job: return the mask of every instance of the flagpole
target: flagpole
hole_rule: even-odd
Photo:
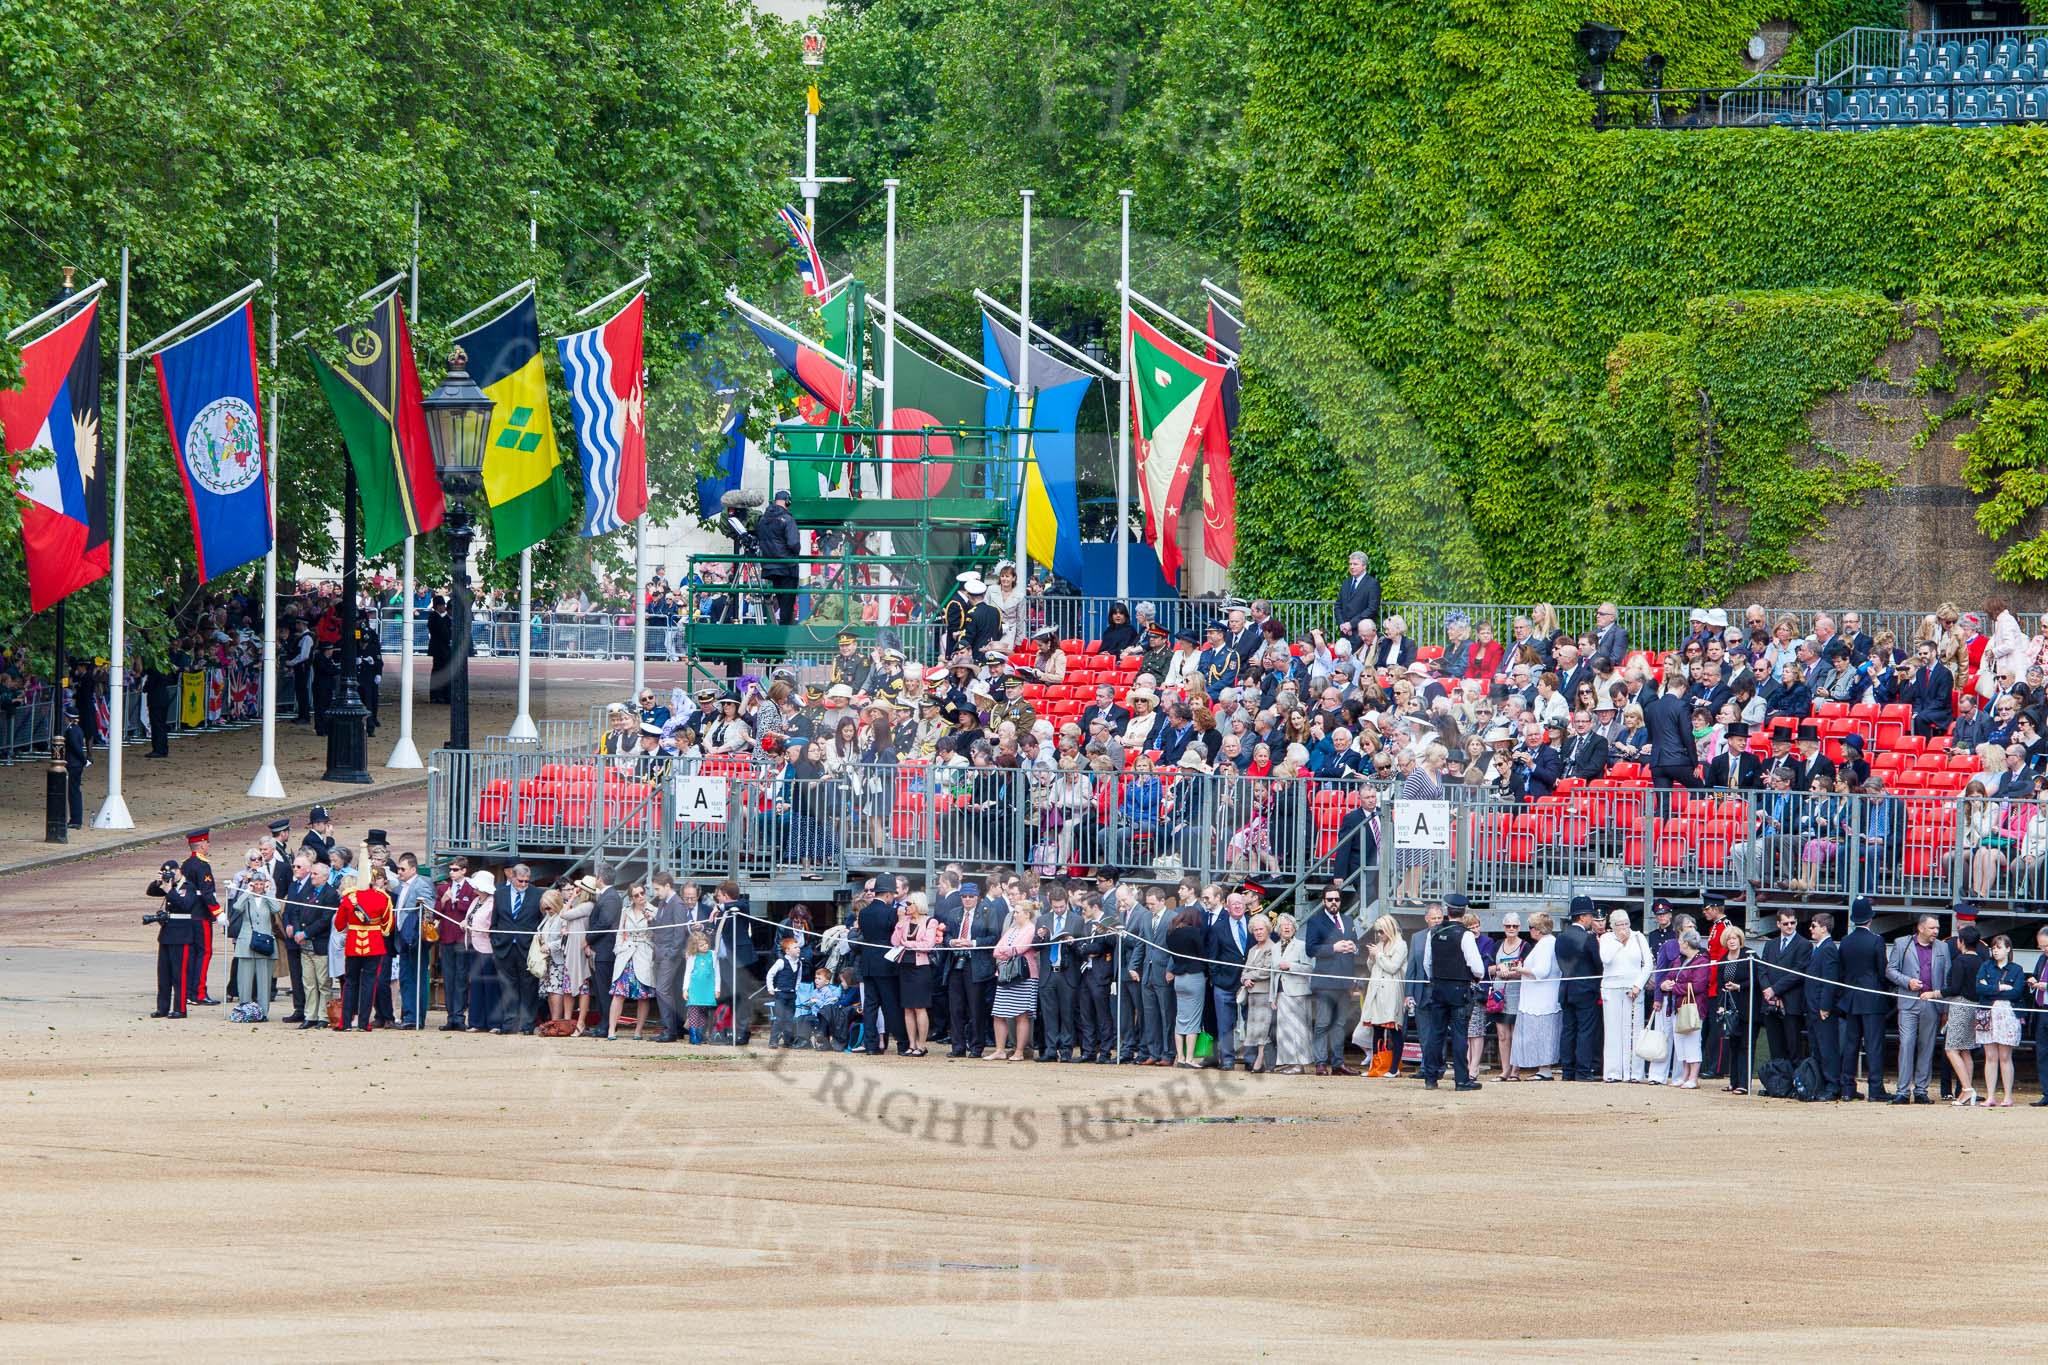
[[[1119,294],[1120,308],[1120,365],[1118,411],[1118,460],[1116,472],[1117,504],[1118,510],[1115,542],[1117,549],[1116,596],[1127,603],[1130,596],[1130,565],[1131,423],[1130,402],[1132,381],[1130,315],[1130,214],[1133,191],[1119,190],[1121,206]]]
[[[1018,405],[1016,411],[1018,421],[1017,446],[1019,461],[1015,556],[1021,587],[1028,597],[1030,579],[1029,522],[1029,473],[1031,458],[1029,430],[1035,405],[1030,384],[1031,346],[1030,339],[1031,220],[1034,190],[1020,190],[1022,205],[1019,314],[1021,319],[1017,387]]]
[[[272,371],[268,408],[267,496],[272,532],[264,563],[264,620],[262,678],[261,763],[246,795],[280,801],[287,797],[276,766],[276,708],[277,700],[278,552],[276,525],[278,473],[279,401],[277,374],[279,355],[278,295],[273,289],[270,310],[269,360]],[[274,281],[278,272],[278,214],[272,214],[271,276]]]
[[[128,368],[129,249],[125,244],[121,251],[121,273],[117,351],[117,401],[114,466],[114,498],[111,551],[109,688],[111,736],[108,747],[108,793],[92,824],[95,829],[126,830],[135,827],[123,795],[123,745],[125,738],[125,616],[126,420]]]
[[[647,515],[643,512],[635,521],[634,569],[635,580],[634,653],[632,688],[636,704],[645,683],[646,665],[647,606],[646,529]]]
[[[886,194],[884,284],[884,369],[882,391],[882,431],[891,433],[895,427],[896,331],[895,287],[897,194],[900,181],[891,177],[883,182]],[[893,494],[895,443],[894,435],[882,435],[877,442],[877,467],[880,497],[887,498]],[[850,350],[858,347],[864,338],[850,337]]]
[[[519,657],[517,676],[517,712],[508,730],[508,740],[538,742],[538,732],[530,711],[532,644],[532,562],[530,545],[520,554],[520,581],[521,603]],[[529,251],[537,251],[537,191],[530,191]]]
[[[399,708],[399,736],[386,765],[387,769],[421,769],[423,765],[413,737],[415,670],[414,619],[416,572],[416,535],[405,537],[403,552],[401,623],[402,636]],[[419,245],[420,237],[420,201],[416,196],[413,217],[413,237],[408,310],[414,327],[418,322]]]

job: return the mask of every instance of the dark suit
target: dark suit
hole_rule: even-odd
[[[1065,1060],[1074,1050],[1081,955],[1071,940],[1082,931],[1083,915],[1071,905],[1062,910],[1046,912],[1039,920],[1038,940],[1048,946],[1039,954],[1041,969],[1039,1004],[1040,1032],[1040,1054]]]
[[[1336,617],[1339,624],[1354,623],[1364,618],[1379,619],[1381,608],[1381,587],[1376,577],[1368,572],[1359,575],[1347,577],[1339,588],[1336,598]]]
[[[1362,899],[1373,898],[1380,857],[1381,836],[1385,829],[1385,818],[1375,811],[1369,813],[1362,805],[1348,811],[1339,826],[1333,853],[1333,873],[1338,880],[1348,884],[1354,874],[1362,873],[1360,892]]]
[[[1756,790],[1762,787],[1762,764],[1758,757],[1745,749],[1723,751],[1708,766],[1704,785],[1710,788],[1737,790]]]
[[[1896,701],[1912,706],[1914,734],[1926,736],[1945,734],[1954,719],[1954,677],[1949,669],[1938,663],[1928,667],[1915,669],[1897,695]]]
[[[585,939],[592,951],[590,970],[590,993],[600,1019],[600,1029],[608,1020],[610,992],[615,966],[615,934],[620,922],[625,901],[623,893],[615,887],[606,887],[597,897],[585,928]]]
[[[896,908],[877,895],[860,908],[855,925],[855,936],[861,945],[857,951],[863,994],[863,1011],[865,1026],[865,1050],[872,1056],[885,1052],[883,1029],[895,1038],[899,1054],[909,1046],[902,1013],[898,965],[886,957],[897,920]]]
[[[1215,1018],[1215,1057],[1219,1066],[1228,1071],[1235,1063],[1236,993],[1239,987],[1246,953],[1252,943],[1249,926],[1245,918],[1232,916],[1225,912],[1206,928],[1204,955],[1212,960],[1206,969]]]
[[[1305,952],[1311,959],[1314,1032],[1312,1056],[1316,1065],[1341,1066],[1349,1032],[1348,1005],[1356,971],[1356,951],[1341,951],[1334,946],[1338,941],[1356,941],[1356,933],[1348,917],[1321,909],[1309,916],[1303,935]]]
[[[1823,1077],[1822,1098],[1838,1098],[1848,1089],[1843,1080],[1842,1036],[1843,1032],[1840,943],[1830,937],[1811,944],[1806,971],[1814,978],[1805,982],[1804,1002],[1806,1026],[1812,1050]]]
[[[1680,693],[1663,692],[1643,707],[1645,724],[1651,749],[1651,770],[1656,787],[1663,788],[1677,786],[1690,788],[1698,785],[1696,755],[1688,707]]]
[[[969,916],[963,903],[959,914],[967,919],[965,935],[975,944],[973,951],[949,954],[954,960],[949,968],[947,984],[950,1031],[953,1055],[969,1054],[980,1057],[993,1040],[991,1013],[995,971],[992,948],[1002,935],[1006,914],[984,899],[978,899],[974,911]],[[948,939],[961,935],[957,918]]]
[[[449,668],[453,654],[451,629],[453,620],[447,612],[437,612],[430,610],[426,618],[427,650],[430,662],[429,702],[436,704],[446,703],[448,699]]]
[[[1082,1057],[1099,1061],[1110,1056],[1116,1044],[1116,1029],[1112,988],[1115,976],[1118,943],[1106,917],[1090,922],[1084,916],[1076,930],[1077,942],[1073,950],[1077,957],[1077,1022],[1078,1044]]]
[[[503,1032],[533,1033],[536,1028],[539,1004],[539,982],[526,967],[532,933],[538,930],[542,919],[540,886],[530,884],[522,894],[508,882],[494,891],[491,940],[494,963],[500,983],[499,1016],[496,1027]]]
[[[1084,710],[1079,722],[1084,736],[1088,734],[1093,721],[1099,716],[1107,720],[1111,733],[1119,735],[1132,718],[1132,713],[1124,707],[1113,702],[1107,708],[1093,704]]]
[[[1826,755],[1824,751],[1817,750],[1811,760],[1800,755],[1793,770],[1793,790],[1802,792],[1811,791],[1826,792],[1831,790],[1836,773],[1835,765]]]
[[[1373,661],[1375,666],[1384,669],[1404,669],[1416,659],[1418,647],[1413,639],[1404,636],[1397,641],[1391,637],[1381,637],[1373,649]]]
[[[1856,926],[1842,942],[1839,952],[1841,978],[1846,992],[1841,1004],[1844,1015],[1842,1062],[1842,1089],[1845,1096],[1854,1095],[1856,1057],[1861,1051],[1867,1079],[1867,1097],[1873,1100],[1887,1098],[1883,1082],[1883,1044],[1885,1021],[1894,1009],[1887,976],[1885,941],[1867,926]]]
[[[1797,973],[1808,972],[1812,949],[1812,942],[1795,931],[1788,943],[1775,936],[1764,942],[1760,952],[1759,997],[1755,1004],[1760,1025],[1768,1041],[1772,1057],[1796,1062],[1804,1056],[1805,978]],[[1772,990],[1782,1008],[1774,1008],[1760,996],[1763,989]]]
[[[1559,1060],[1566,1080],[1596,1080],[1602,1075],[1602,1026],[1598,979],[1602,970],[1596,935],[1572,923],[1557,934],[1556,962],[1563,980],[1560,991],[1563,1018]]]
[[[1606,740],[1595,731],[1589,730],[1585,734],[1572,736],[1567,739],[1561,752],[1563,776],[1590,781],[1604,777],[1608,764],[1608,752]]]
[[[1546,743],[1528,752],[1529,762],[1513,764],[1508,783],[1510,794],[1519,802],[1532,802],[1552,793],[1563,771],[1563,763],[1556,749]]]

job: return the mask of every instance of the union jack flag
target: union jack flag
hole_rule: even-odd
[[[803,281],[805,296],[812,298],[822,298],[828,282],[824,265],[818,251],[811,229],[802,212],[790,205],[779,210],[779,215],[789,235],[798,258],[798,269]]]

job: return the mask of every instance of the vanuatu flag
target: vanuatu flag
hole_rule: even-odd
[[[421,406],[421,390],[404,315],[394,292],[362,324],[341,327],[335,335],[344,349],[342,367],[335,369],[309,350],[313,368],[335,413],[355,472],[362,515],[363,550],[373,556],[442,523],[444,507]]]
[[[782,438],[789,455],[788,474],[792,491],[804,497],[820,497],[826,489],[839,487],[842,476],[842,450],[849,440],[838,433],[845,419],[805,392],[800,393],[796,405],[801,416],[816,431],[804,432],[786,429]],[[820,310],[825,332],[825,349],[842,364],[848,360],[848,337],[853,334],[850,318],[862,309],[863,286],[856,280]]]
[[[485,497],[492,510],[493,537],[498,559],[510,558],[538,543],[569,521],[573,513],[573,495],[560,461],[549,408],[535,300],[530,292],[505,312],[454,340],[467,352],[471,378],[495,404],[484,455],[483,478]]]

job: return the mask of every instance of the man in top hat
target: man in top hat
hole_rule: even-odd
[[[1884,1087],[1883,1041],[1885,1020],[1892,1010],[1892,987],[1888,981],[1885,942],[1871,927],[1875,909],[1869,896],[1855,898],[1850,913],[1851,929],[1840,945],[1840,968],[1845,998],[1839,1003],[1843,1011],[1841,1087],[1843,1100],[1856,1100],[1856,1058],[1862,1054],[1867,1082],[1867,1101],[1889,1101],[1894,1097]]]
[[[1769,777],[1776,772],[1783,772],[1789,785],[1796,782],[1799,759],[1792,747],[1796,726],[1790,722],[1774,721],[1769,723],[1769,755],[1760,763],[1760,779]]]
[[[200,829],[187,833],[188,853],[180,868],[184,882],[193,889],[205,911],[197,920],[193,951],[189,961],[191,975],[187,986],[190,1003],[203,1006],[216,1005],[220,1001],[209,996],[206,983],[209,974],[213,947],[213,925],[221,910],[214,874],[210,864],[210,830]]]
[[[869,661],[858,653],[859,638],[852,633],[842,631],[836,638],[836,653],[830,665],[830,682],[847,687],[849,693],[869,691],[872,671]]]
[[[1602,967],[1598,946],[1598,910],[1591,897],[1575,895],[1570,902],[1571,923],[1558,934],[1556,960],[1561,978],[1562,1032],[1560,1047],[1561,1075],[1566,1081],[1595,1081],[1602,1076],[1602,1019],[1599,992]]]
[[[797,621],[797,591],[801,567],[795,562],[801,554],[801,535],[790,509],[791,491],[785,488],[777,491],[759,521],[756,532],[762,563],[762,577],[772,590],[774,618],[777,624],[792,625]]]
[[[1794,773],[1792,786],[1794,791],[1826,793],[1831,790],[1836,772],[1835,765],[1823,751],[1818,726],[1813,721],[1800,722],[1796,733],[1799,758]]]
[[[1748,726],[1737,720],[1727,725],[1724,732],[1727,747],[1708,764],[1705,784],[1708,788],[1731,790],[1754,790],[1762,787],[1762,763],[1747,747]]]

